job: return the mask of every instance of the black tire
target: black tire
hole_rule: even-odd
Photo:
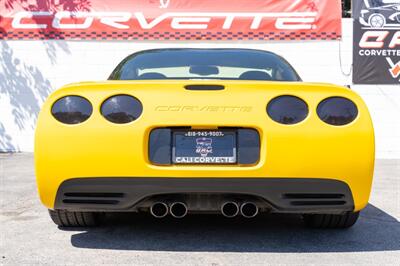
[[[306,225],[313,228],[348,228],[354,225],[358,219],[359,215],[359,212],[348,212],[344,214],[307,214],[303,215],[304,220]]]
[[[99,213],[91,212],[74,212],[63,210],[49,210],[49,214],[53,222],[57,225],[63,227],[88,227],[97,226],[99,223]]]

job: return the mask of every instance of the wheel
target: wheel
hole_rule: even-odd
[[[304,220],[306,225],[313,228],[347,228],[353,226],[356,222],[359,216],[359,212],[348,212],[344,214],[307,214],[303,215]]]
[[[369,25],[373,28],[381,28],[385,26],[386,22],[386,21],[385,17],[381,14],[372,14],[369,18],[368,23],[369,21]]]
[[[63,210],[49,210],[49,214],[52,220],[56,225],[64,227],[88,227],[95,226],[99,224],[99,213],[91,212],[74,212]]]

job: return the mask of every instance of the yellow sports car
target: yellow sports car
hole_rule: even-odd
[[[58,226],[89,226],[98,224],[100,214],[106,212],[150,212],[154,217],[161,218],[170,215],[179,219],[190,213],[220,213],[226,217],[241,216],[251,218],[262,212],[294,213],[303,214],[305,224],[314,227],[346,228],[353,225],[357,220],[360,211],[367,205],[371,187],[374,163],[374,133],[370,116],[365,104],[357,94],[348,88],[329,84],[303,82],[293,68],[281,57],[271,52],[243,49],[159,49],[144,51],[130,55],[119,64],[106,82],[85,82],[68,85],[54,92],[44,104],[38,119],[35,140],[35,159],[37,182],[41,201],[49,210],[52,219]]]

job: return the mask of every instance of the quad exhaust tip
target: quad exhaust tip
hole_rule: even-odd
[[[174,218],[181,218],[185,217],[188,211],[187,206],[185,203],[181,202],[175,202],[170,205],[170,210],[169,210],[171,214]]]
[[[252,202],[246,202],[241,205],[240,210],[241,215],[246,218],[251,218],[255,217],[258,213],[258,208],[256,204]]]
[[[236,216],[240,213],[243,217],[248,218],[253,218],[258,214],[259,210],[256,204],[252,202],[245,202],[239,206],[239,204],[233,201],[229,201],[221,204],[221,212],[225,217],[232,218]],[[163,202],[156,202],[151,205],[150,209],[150,213],[155,217],[160,218],[167,216],[168,212],[175,218],[182,218],[186,216],[188,212],[187,205],[183,202],[175,202],[170,205],[169,209],[167,204]]]
[[[221,208],[221,212],[225,217],[232,218],[238,215],[239,211],[239,205],[236,203],[232,201],[229,201],[222,204]]]
[[[168,206],[166,203],[160,202],[155,202],[150,208],[150,212],[153,216],[157,218],[161,218],[165,217],[168,213]]]

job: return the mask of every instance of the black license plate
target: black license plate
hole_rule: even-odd
[[[237,162],[236,149],[236,132],[232,130],[189,130],[185,131],[173,131],[173,142],[172,155],[173,163],[178,164],[234,164]]]

